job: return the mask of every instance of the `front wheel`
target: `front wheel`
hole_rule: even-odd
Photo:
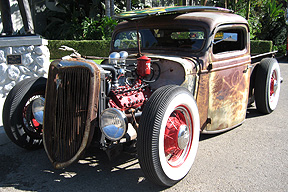
[[[262,60],[257,69],[255,84],[255,101],[257,110],[258,110],[264,114],[268,114],[274,111],[277,105],[279,99],[280,91],[280,68],[278,63],[276,59],[267,58]]]
[[[199,115],[197,105],[192,94],[187,89],[177,86],[171,85],[160,88],[154,92],[145,106],[141,117],[137,140],[137,148],[140,166],[147,178],[154,183],[165,186],[172,186],[186,176],[192,166],[197,152],[199,140],[200,124]]]
[[[15,85],[13,89],[9,93],[5,101],[3,108],[3,125],[6,133],[10,140],[16,144],[21,147],[29,150],[41,148],[43,147],[42,142],[42,122],[38,122],[34,116],[32,110],[32,105],[34,101],[38,98],[45,98],[46,79],[42,77],[38,78],[33,78],[25,79]]]

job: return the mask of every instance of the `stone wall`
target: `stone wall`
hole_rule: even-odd
[[[0,37],[0,99],[0,110],[1,110],[0,114],[2,117],[2,110],[5,99],[11,89],[20,81],[27,78],[34,77],[38,77],[47,76],[49,66],[50,62],[50,55],[49,50],[47,47],[48,41],[39,37],[41,36],[26,36],[4,37]],[[1,120],[0,125],[3,125]]]

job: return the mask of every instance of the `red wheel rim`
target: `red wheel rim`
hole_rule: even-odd
[[[174,167],[181,166],[185,161],[190,151],[193,136],[192,131],[193,130],[191,114],[190,114],[188,109],[184,106],[179,106],[175,108],[175,109],[170,115],[166,124],[164,139],[164,150],[167,162],[169,165]]]
[[[275,97],[278,86],[277,81],[278,77],[277,76],[276,70],[273,70],[273,72],[270,79],[270,101],[273,102],[273,98]]]
[[[33,115],[32,110],[31,112],[31,107],[33,100],[40,96],[41,95],[35,95],[29,99],[25,105],[23,109],[22,115],[24,128],[27,132],[29,134],[31,134],[40,138],[42,137],[42,125],[37,122]]]

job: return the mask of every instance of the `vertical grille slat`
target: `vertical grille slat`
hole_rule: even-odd
[[[70,67],[56,68],[50,67],[49,76],[47,86],[45,109],[44,134],[44,145],[49,157],[52,162],[63,163],[70,161],[79,151],[85,136],[86,125],[91,113],[91,96],[94,88],[92,87],[94,79],[91,79],[93,74],[89,68],[84,66],[68,66]]]

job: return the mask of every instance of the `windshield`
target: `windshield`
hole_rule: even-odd
[[[178,29],[180,28],[174,29],[152,28],[150,29],[140,29],[139,31],[140,43],[141,49],[183,49],[195,51],[199,51],[203,46],[205,42],[205,32],[201,29],[194,29],[188,28]],[[114,39],[113,46],[115,50],[137,49],[137,34],[136,30],[128,30],[117,33]]]

